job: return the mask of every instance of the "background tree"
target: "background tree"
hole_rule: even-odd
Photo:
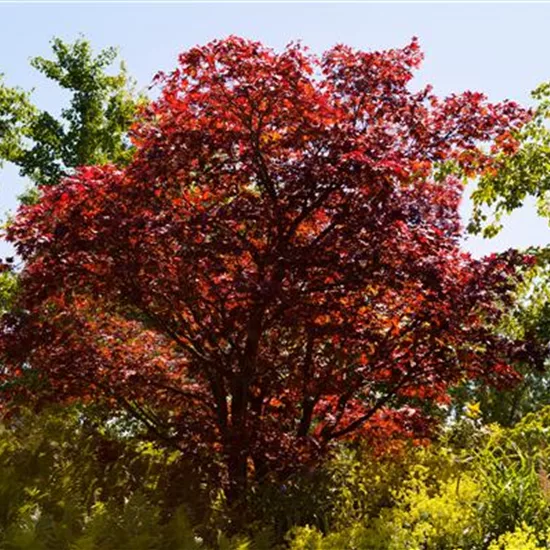
[[[19,167],[21,175],[29,178],[31,182],[40,186],[56,185],[61,178],[74,172],[75,168],[82,165],[111,163],[124,164],[131,158],[132,148],[127,135],[129,127],[135,118],[139,105],[145,99],[135,93],[133,81],[128,76],[123,63],[116,67],[117,52],[115,48],[108,48],[95,55],[89,42],[81,38],[69,44],[56,37],[52,42],[53,58],[36,57],[31,60],[31,65],[61,88],[69,98],[59,117],[38,108],[32,101],[32,94],[17,88],[10,88],[0,80],[0,168],[3,162],[10,162]],[[5,262],[0,259],[0,314],[8,313],[14,303],[18,277],[13,268],[14,258],[6,258]],[[38,199],[37,187],[32,187],[20,199],[25,203],[33,203]]]
[[[135,116],[140,99],[134,91],[134,84],[128,76],[124,64],[120,63],[118,72],[111,74],[110,70],[117,58],[116,48],[108,48],[94,55],[90,43],[82,38],[69,44],[56,37],[52,42],[53,60],[35,56],[31,61],[31,65],[70,94],[69,105],[62,110],[60,118],[41,110],[32,103],[30,94],[15,88],[11,88],[0,82],[0,161],[8,161],[19,167],[21,175],[28,177],[35,183],[41,185],[55,185],[64,176],[71,174],[76,167],[86,165],[99,165],[108,163],[125,164],[130,160],[132,148],[127,137],[127,131]]]
[[[549,204],[550,194],[550,133],[547,122],[550,115],[550,83],[544,83],[531,94],[538,102],[530,122],[520,129],[512,129],[501,137],[501,150],[490,169],[483,172],[472,195],[474,210],[469,228],[471,232],[480,233],[487,237],[495,236],[502,227],[501,221],[502,217],[521,207],[527,197],[534,197],[537,202],[538,214],[546,217],[550,216]]]
[[[238,501],[252,476],[259,480],[285,473],[329,450],[335,441],[369,431],[381,440],[397,429],[408,435],[427,433],[431,406],[448,402],[448,388],[468,378],[506,386],[517,379],[511,361],[536,359],[522,338],[515,339],[496,330],[511,299],[522,265],[531,259],[513,253],[476,260],[460,249],[461,228],[458,208],[463,188],[456,171],[474,176],[491,165],[492,157],[481,145],[487,141],[506,148],[505,134],[527,121],[527,113],[514,103],[488,104],[482,94],[468,92],[440,100],[427,89],[414,93],[407,87],[422,57],[416,41],[402,49],[365,53],[338,45],[318,60],[294,44],[279,54],[255,42],[232,38],[182,53],[174,73],[161,77],[162,93],[132,134],[137,154],[126,168],[103,166],[83,168],[57,186],[45,189],[39,204],[22,209],[7,233],[25,262],[18,305],[20,314],[5,317],[2,335],[7,399],[15,395],[14,379],[33,371],[40,382],[27,397],[38,399],[100,401],[124,408],[145,424],[155,438],[186,453],[200,465],[219,465],[227,475],[229,499]]]
[[[472,407],[476,408],[484,423],[488,424],[497,423],[503,426],[513,426],[529,413],[537,411],[550,403],[550,380],[546,371],[546,362],[542,354],[538,362],[540,368],[534,369],[528,364],[516,366],[522,380],[513,388],[496,388],[479,382],[469,381],[452,391],[453,400],[452,415],[461,415]],[[518,287],[514,301],[498,329],[513,338],[520,338],[539,343],[538,346],[547,346],[550,341],[550,289],[548,285],[548,266],[540,260],[541,251],[531,250],[532,254],[537,256],[539,261],[526,272],[522,284]],[[532,348],[531,352],[537,354],[536,350]]]
[[[482,172],[472,196],[474,208],[468,231],[490,238],[501,232],[503,218],[524,205],[528,197],[536,200],[537,214],[549,219],[550,179],[550,131],[547,126],[550,113],[550,84],[546,83],[539,86],[532,94],[537,103],[530,121],[521,128],[511,130],[500,138],[502,151],[495,156],[495,161],[489,169]],[[466,400],[479,402],[486,422],[496,421],[506,425],[514,424],[527,413],[534,411],[548,404],[550,383],[549,375],[543,370],[523,369],[523,381],[514,391],[502,392],[483,386],[467,385],[460,390],[457,404],[462,403]],[[519,293],[514,306],[510,311],[504,330],[518,333],[535,335],[540,342],[550,343],[549,262],[549,247],[535,247],[527,251],[538,259]]]
[[[95,55],[89,42],[82,38],[70,44],[57,38],[52,41],[53,58],[36,57],[31,60],[31,65],[63,90],[69,101],[58,116],[42,110],[33,103],[32,93],[7,86],[0,77],[0,167],[6,162],[15,164],[22,175],[38,186],[56,185],[62,177],[74,172],[75,167],[88,164],[127,163],[133,154],[127,133],[143,97],[137,94],[122,62],[117,68],[117,50],[109,47]],[[67,440],[61,434],[77,433],[81,428],[91,430],[109,416],[108,425],[113,425],[113,415],[93,407],[66,407],[65,411],[50,410],[48,414],[57,431],[58,441],[39,416],[30,415],[23,402],[16,416],[2,418],[1,430],[4,445],[0,451],[0,473],[2,490],[7,493],[0,523],[0,545],[10,547],[9,536],[19,537],[18,547],[64,547],[60,540],[53,540],[52,515],[57,520],[65,513],[65,521],[70,514],[63,510],[63,501],[69,509],[74,495],[90,494],[75,488],[79,483],[93,489],[97,481],[85,474],[87,468],[106,468],[110,466],[87,453],[81,440],[75,447],[81,454],[78,466],[79,477],[72,472],[72,488],[64,487],[59,472],[48,472],[47,456],[63,470],[68,458],[55,453],[55,448],[67,449]],[[14,258],[7,258],[5,262],[0,259],[0,315],[13,314],[18,284],[18,274],[13,268]],[[33,440],[18,453],[13,443],[30,424],[35,424],[34,437],[50,442],[53,450],[51,455]],[[18,533],[15,524],[28,524],[31,517],[44,528],[44,532],[36,532],[34,537]],[[38,198],[37,187],[31,187],[19,199],[24,203],[34,203]],[[104,433],[97,431],[93,443],[99,451],[109,445]],[[7,510],[21,514],[20,518],[11,518],[14,524],[10,527],[5,522]],[[109,480],[121,492],[122,475],[117,480]],[[40,474],[58,479],[55,483],[48,479],[36,482]],[[49,499],[49,504],[37,515],[37,507]],[[55,494],[52,483],[59,485],[60,493]],[[128,464],[121,459],[122,469]],[[58,531],[68,534],[68,529]]]

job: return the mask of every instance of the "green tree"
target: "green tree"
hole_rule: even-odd
[[[521,207],[529,196],[536,199],[538,214],[550,219],[550,129],[547,122],[550,117],[550,82],[541,85],[532,92],[532,96],[538,103],[532,114],[532,120],[520,129],[512,130],[502,138],[504,146],[496,158],[495,164],[479,179],[477,187],[472,196],[474,207],[473,214],[469,229],[472,233],[480,233],[487,237],[495,236],[502,228],[502,217]]]
[[[72,170],[81,165],[114,163],[121,164],[128,162],[132,154],[132,147],[126,135],[143,97],[136,93],[134,84],[121,61],[116,71],[112,71],[118,56],[116,48],[107,48],[95,55],[89,42],[81,37],[73,43],[67,43],[56,37],[52,42],[53,58],[36,57],[31,60],[31,65],[70,94],[69,105],[63,108],[59,117],[40,109],[31,102],[31,94],[16,88],[10,88],[0,79],[0,162],[7,161],[19,166],[20,174],[40,185],[54,185],[65,175],[71,174]]]
[[[123,62],[116,66],[118,54],[116,48],[107,48],[95,54],[89,41],[81,37],[72,43],[67,43],[56,37],[51,42],[53,58],[36,57],[31,60],[31,65],[49,79],[68,92],[68,103],[57,117],[50,113],[39,109],[32,101],[32,93],[6,85],[0,73],[0,169],[6,161],[18,167],[21,175],[28,178],[36,185],[56,185],[64,175],[70,175],[75,168],[82,165],[111,163],[124,164],[130,160],[133,148],[128,138],[128,131],[145,97],[136,93],[134,80],[129,77]],[[4,263],[0,261],[0,316],[10,310],[17,286],[17,275],[12,271],[13,265],[11,261]],[[24,202],[34,202],[36,198],[36,186],[19,198]]]
[[[502,152],[497,154],[495,162],[479,179],[472,197],[474,208],[468,231],[490,238],[498,234],[503,226],[503,218],[524,205],[528,198],[535,199],[538,214],[550,221],[550,129],[547,122],[550,117],[550,82],[542,84],[531,94],[537,102],[530,121],[520,129],[510,131],[508,135],[502,137]],[[544,371],[525,370],[522,382],[512,391],[500,391],[485,387],[463,387],[459,402],[466,400],[479,402],[484,420],[488,422],[496,421],[504,425],[512,425],[526,414],[550,403],[550,376]],[[540,341],[550,342],[550,247],[541,247],[528,250],[537,258],[537,264],[520,292],[503,328],[509,335],[530,334]]]
[[[546,368],[547,362],[540,352],[546,342],[550,342],[550,287],[547,283],[550,276],[550,269],[547,263],[539,260],[544,252],[538,251],[539,261],[530,269],[523,282],[518,288],[513,303],[505,305],[507,314],[496,331],[508,335],[511,339],[522,338],[531,342],[538,342],[538,351],[533,347],[525,346],[524,353],[537,368],[523,364],[518,366],[517,371],[521,379],[513,388],[499,388],[480,382],[468,381],[453,390],[453,415],[459,416],[463,413],[470,417],[473,407],[479,416],[479,421],[490,424],[495,422],[503,426],[513,426],[527,414],[538,410],[542,407],[550,404],[550,376]]]
[[[132,147],[127,136],[140,104],[145,99],[135,92],[135,85],[122,63],[117,64],[118,53],[114,47],[95,54],[88,40],[81,38],[70,44],[58,39],[52,41],[53,58],[36,57],[31,60],[31,65],[65,91],[68,101],[58,117],[34,104],[31,92],[6,85],[0,73],[0,168],[5,162],[18,166],[20,174],[36,185],[54,185],[80,165],[113,163],[121,165],[129,161],[132,155]],[[134,477],[141,480],[142,489],[144,476],[134,471],[137,463],[134,459],[123,460],[116,473],[105,461],[104,452],[114,442],[102,432],[81,433],[99,422],[96,414],[93,422],[86,419],[90,409],[78,413],[71,408],[49,415],[30,415],[24,408],[0,424],[0,502],[0,547],[5,548],[66,548],[60,541],[79,532],[85,514],[91,514],[91,506],[95,503],[99,474],[104,471],[104,487],[113,486],[120,495],[122,483],[126,487]],[[0,316],[12,313],[19,280],[11,259],[0,261]],[[20,199],[24,202],[33,202],[37,192],[34,186]],[[102,431],[115,424],[111,417],[103,420]],[[99,526],[100,515],[96,514],[94,525]],[[69,433],[80,435],[69,442]],[[4,385],[2,391],[10,391]]]

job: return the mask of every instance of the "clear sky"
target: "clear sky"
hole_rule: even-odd
[[[135,4],[0,4],[0,69],[8,84],[36,90],[35,98],[40,107],[54,111],[60,110],[63,95],[30,67],[28,61],[31,56],[49,54],[48,42],[54,35],[70,41],[82,33],[98,48],[113,45],[118,46],[131,74],[136,78],[140,87],[146,88],[157,71],[173,69],[178,53],[192,46],[232,34],[260,40],[275,48],[281,48],[290,41],[299,39],[317,54],[339,42],[363,49],[380,49],[405,45],[414,36],[418,36],[427,58],[417,78],[417,85],[432,83],[436,93],[443,95],[468,89],[482,91],[495,101],[507,98],[530,104],[529,92],[542,81],[550,80],[550,4],[530,4],[458,3],[424,4],[411,1],[399,4],[321,4],[255,3]],[[464,245],[478,255],[507,248],[550,243],[550,230],[545,222],[537,218],[533,208],[525,208],[506,221],[506,227],[499,237],[490,241],[470,237]],[[16,197],[25,187],[15,170],[8,167],[0,171],[0,212],[4,213],[16,207]],[[0,242],[0,257],[8,252],[6,245]],[[464,216],[468,215],[469,207],[467,199],[463,205]]]

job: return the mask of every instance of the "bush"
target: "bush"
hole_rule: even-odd
[[[549,547],[547,545],[539,546],[539,541],[533,528],[523,524],[522,526],[517,528],[512,532],[505,533],[498,538],[498,540],[494,541],[489,545],[488,550],[542,550]]]
[[[366,517],[339,533],[322,537],[320,533],[308,527],[295,530],[290,541],[292,550],[312,549],[321,550],[338,548],[353,550],[398,550],[409,549],[438,550],[462,548],[473,548],[480,543],[482,536],[481,524],[477,506],[479,499],[480,489],[476,481],[468,475],[459,474],[440,483],[434,483],[431,479],[432,473],[426,466],[418,465],[400,489],[393,495],[394,505],[383,509],[378,517]]]
[[[0,442],[0,549],[5,550],[227,550],[427,550],[538,550],[550,546],[550,481],[548,477],[550,409],[527,417],[512,429],[481,427],[468,419],[428,447],[403,446],[398,453],[379,455],[360,445],[342,445],[327,462],[315,471],[304,472],[282,483],[257,487],[248,495],[248,524],[235,525],[223,498],[213,498],[218,493],[216,481],[193,474],[181,456],[138,440],[135,428],[121,419],[108,421],[98,411],[77,408],[47,410],[36,416],[24,411],[6,423]]]

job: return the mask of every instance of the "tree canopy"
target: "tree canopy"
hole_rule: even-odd
[[[413,93],[408,86],[423,57],[416,40],[401,49],[367,53],[339,45],[317,58],[295,44],[278,53],[258,43],[233,37],[184,52],[175,71],[158,77],[162,92],[131,131],[136,156],[126,166],[102,165],[80,168],[56,186],[45,188],[39,203],[21,208],[7,235],[25,262],[16,309],[4,318],[0,348],[5,362],[5,397],[31,390],[27,396],[56,401],[102,401],[127,410],[146,425],[156,439],[181,450],[200,463],[219,466],[227,476],[230,498],[239,498],[249,479],[285,473],[325,452],[337,440],[365,432],[380,441],[396,430],[415,438],[428,433],[432,408],[447,403],[449,388],[466,379],[478,379],[503,387],[518,379],[513,361],[538,362],[541,356],[532,339],[511,337],[498,330],[523,269],[533,258],[512,252],[476,260],[460,248],[462,232],[458,210],[465,174],[473,177],[491,168],[495,155],[507,152],[507,135],[527,122],[529,113],[511,101],[491,105],[481,93],[468,92],[438,99],[429,88]]]
[[[70,94],[70,104],[63,109],[59,117],[40,109],[32,103],[32,94],[7,86],[0,80],[0,161],[10,162],[18,166],[22,175],[41,185],[54,185],[63,177],[70,174],[78,166],[109,163],[125,163],[131,158],[131,146],[127,138],[127,131],[135,116],[140,99],[135,92],[133,82],[128,76],[123,63],[114,75],[110,69],[117,57],[117,50],[113,48],[104,49],[95,56],[89,42],[82,38],[70,44],[56,37],[52,42],[53,59],[34,57],[30,65]]]
[[[501,146],[503,150],[497,154],[493,166],[483,173],[473,194],[474,210],[469,229],[473,232],[480,233],[487,237],[495,236],[502,227],[501,221],[502,217],[523,206],[528,197],[535,198],[538,214],[544,217],[549,218],[550,166],[550,134],[547,123],[550,113],[550,83],[543,83],[531,95],[537,102],[530,121],[520,128],[512,129],[502,140]]]

